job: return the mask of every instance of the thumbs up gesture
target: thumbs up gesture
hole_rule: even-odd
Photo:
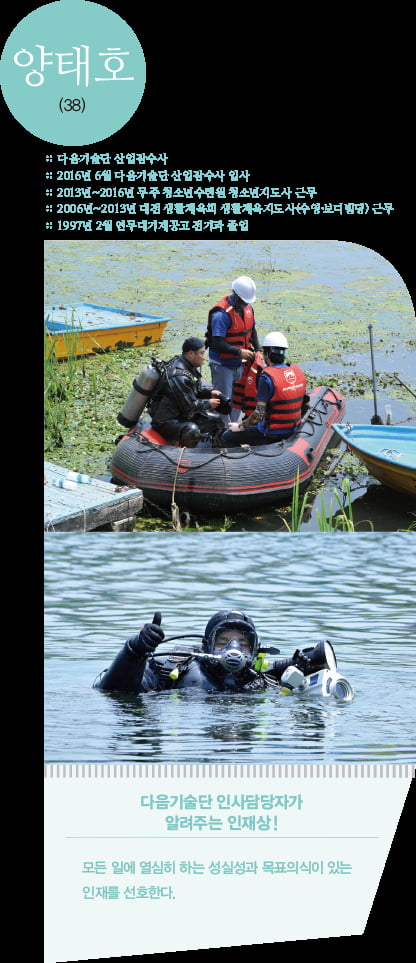
[[[164,640],[164,632],[161,626],[162,616],[160,612],[156,612],[153,619],[152,623],[145,623],[136,638],[136,644],[133,646],[138,655],[144,652],[152,653],[157,646]]]

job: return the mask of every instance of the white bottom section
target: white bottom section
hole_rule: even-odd
[[[316,767],[282,774],[278,768],[235,767],[224,772],[220,767],[134,767],[45,767],[45,927],[46,963],[59,963],[166,952],[359,935],[363,933],[413,774],[408,767],[394,775],[387,766],[374,767],[372,776],[348,766],[349,775],[330,775]]]

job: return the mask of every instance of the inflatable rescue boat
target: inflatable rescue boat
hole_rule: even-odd
[[[167,444],[163,438],[151,428],[149,419],[144,418],[117,441],[111,464],[112,478],[116,483],[141,488],[145,500],[159,508],[170,510],[173,504],[183,511],[204,517],[248,513],[289,501],[298,478],[300,494],[310,482],[328,446],[340,443],[333,426],[342,421],[345,414],[345,403],[341,395],[333,387],[319,386],[311,390],[308,408],[296,433],[276,444],[230,448],[184,448]]]

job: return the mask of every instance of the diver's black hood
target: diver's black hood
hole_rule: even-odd
[[[206,625],[202,646],[203,650],[209,653],[213,653],[217,633],[224,630],[235,629],[245,634],[249,639],[252,661],[255,658],[259,650],[259,642],[256,630],[253,622],[251,618],[240,612],[233,610],[222,610],[213,615]]]

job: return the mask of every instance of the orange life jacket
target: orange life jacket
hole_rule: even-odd
[[[246,304],[243,310],[243,316],[240,315],[230,303],[228,297],[224,297],[209,311],[208,322],[208,335],[209,341],[212,336],[211,323],[211,318],[214,311],[218,309],[224,310],[228,315],[230,320],[230,324],[226,335],[223,340],[236,347],[250,349],[251,335],[254,323],[254,312],[251,305]],[[235,355],[224,353],[220,353],[220,359],[235,359]]]
[[[302,370],[296,365],[291,364],[283,367],[268,366],[264,370],[274,383],[274,393],[267,406],[266,418],[268,431],[289,431],[294,428],[300,423],[301,417],[302,402],[306,391],[306,378]]]
[[[241,410],[247,415],[255,409],[258,378],[261,372],[265,367],[265,363],[261,352],[256,352],[255,357],[252,363],[248,362],[243,365],[243,372],[240,380],[234,383],[232,402],[233,408]]]

